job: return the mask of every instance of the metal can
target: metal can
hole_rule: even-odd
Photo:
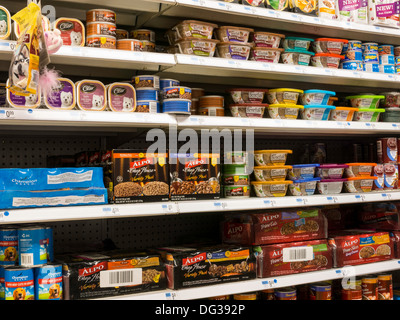
[[[269,289],[261,291],[261,300],[276,300],[275,294],[274,293],[274,289]]]
[[[309,299],[312,300],[331,300],[332,290],[332,288],[330,284],[326,283],[315,283],[310,285],[309,295]]]
[[[393,300],[393,292],[392,275],[390,274],[380,274],[382,275],[378,275],[378,300]]]
[[[35,294],[36,300],[61,300],[62,298],[63,287],[62,272],[62,265],[48,265],[40,267],[34,269],[35,283]]]
[[[343,288],[342,291],[342,300],[362,300],[362,287],[360,286],[356,286],[353,288],[346,288],[348,289]]]
[[[243,294],[235,294],[233,298],[235,300],[257,300],[257,293],[247,293]]]
[[[283,288],[277,289],[275,290],[275,294],[276,300],[297,300],[296,289],[292,287],[285,287],[287,288]]]
[[[7,226],[0,228],[0,266],[12,266],[17,264],[18,258],[18,228],[11,226]]]
[[[27,267],[40,266],[47,263],[47,255],[45,233],[45,229],[40,226],[31,226],[33,227],[22,228],[18,229],[18,239],[19,261],[19,265]]]
[[[372,276],[364,276],[362,279],[362,300],[378,300],[378,277],[376,276],[370,275]]]
[[[34,287],[34,272],[32,268],[14,267],[4,268],[4,280],[5,300],[34,300],[34,294],[35,296]]]

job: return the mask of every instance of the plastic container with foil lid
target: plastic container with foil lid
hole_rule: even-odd
[[[297,37],[291,36],[287,36],[283,41],[283,47],[286,51],[286,49],[299,50],[303,50],[308,51],[310,48],[311,43],[315,40],[314,39],[308,38]]]
[[[278,88],[276,89],[270,89],[267,95],[268,101],[271,104],[284,104],[297,105],[299,99],[299,95],[303,93],[304,91],[302,90],[286,88]]]
[[[254,156],[255,164],[258,166],[267,166],[272,165],[277,166],[281,166],[286,164],[287,157],[288,155],[293,153],[293,151],[291,150],[255,150],[254,152]]]
[[[27,109],[33,109],[38,108],[41,104],[40,92],[40,88],[38,88],[38,90],[39,94],[31,94],[27,96],[20,95],[16,94],[14,94],[7,88],[6,91],[7,96],[6,97],[7,102],[8,106],[10,106],[14,108]],[[9,80],[7,80],[7,87],[9,86]]]
[[[250,103],[259,104],[263,103],[265,95],[268,91],[268,89],[248,88],[233,88],[226,91],[230,94],[231,98],[235,104],[242,103],[246,103],[246,104]]]
[[[352,121],[355,111],[358,111],[358,108],[347,107],[343,107],[337,106],[336,108],[332,110],[330,116],[329,120],[338,121]]]
[[[250,51],[252,47],[252,45],[247,43],[233,42],[221,42],[217,44],[216,49],[218,56],[218,57],[230,59],[247,60],[248,60],[250,55]]]
[[[255,47],[278,48],[280,44],[281,40],[285,38],[285,35],[281,34],[266,32],[256,31],[251,33],[250,38],[251,42],[254,43]]]
[[[257,47],[254,47],[250,49],[250,53],[249,60],[259,61],[271,63],[279,63],[280,56],[284,49],[280,48],[279,48]]]
[[[369,177],[351,177],[346,179],[348,180],[344,182],[345,187],[346,191],[350,193],[354,193],[371,192],[373,187],[374,181],[375,180],[377,180],[377,177],[371,176],[367,176]]]
[[[58,29],[61,33],[61,37],[63,41],[63,45],[76,46],[85,46],[85,27],[81,21],[77,19],[72,18],[68,18],[62,17],[64,18],[58,18],[54,23],[54,29]]]
[[[172,29],[176,31],[176,39],[179,40],[193,37],[195,38],[208,39],[212,39],[214,29],[218,28],[218,25],[211,23],[195,20],[184,20],[178,24],[174,27]]]
[[[116,23],[116,14],[114,11],[107,9],[93,9],[86,12],[86,23],[95,22],[103,22]]]
[[[290,7],[289,6],[289,1],[291,0],[265,0],[265,7],[271,9],[279,11],[289,11]]]
[[[193,37],[187,38],[177,41],[176,45],[177,45],[181,54],[186,54],[202,56],[213,57],[215,53],[216,49],[216,45],[220,42],[219,40],[209,39],[204,39]]]
[[[86,32],[87,36],[104,35],[115,37],[116,37],[116,31],[117,27],[114,23],[104,22],[91,22],[86,24]]]
[[[95,35],[91,36],[86,37],[86,45],[89,47],[101,48],[112,49],[116,49],[116,44],[117,42],[116,37],[103,35]]]
[[[106,88],[102,82],[97,80],[81,80],[76,83],[77,107],[84,111],[105,111],[107,104],[107,97]]]
[[[345,169],[345,175],[347,178],[356,177],[369,176],[373,175],[373,173],[374,167],[378,164],[376,163],[345,163],[349,166]]]
[[[302,119],[307,120],[311,120],[324,121],[329,120],[330,115],[331,111],[335,109],[336,108],[335,106],[325,105],[306,105],[301,111],[301,115]]]
[[[311,89],[309,90],[305,90],[300,96],[300,102],[304,105],[327,105],[330,97],[336,95],[336,93],[332,91],[321,90],[315,89]]]
[[[146,29],[138,29],[134,30],[131,30],[129,34],[131,38],[139,40],[146,40],[151,42],[155,42],[155,35],[156,35],[154,31]]]
[[[255,104],[251,103],[249,104],[233,104],[229,105],[229,109],[233,117],[237,117],[256,118],[262,118],[264,114],[266,106],[267,108],[269,104]]]
[[[339,55],[342,53],[343,45],[349,41],[344,39],[324,38],[317,38],[312,44],[313,48],[316,53],[327,53]]]
[[[10,13],[6,7],[0,6],[0,39],[2,40],[8,40],[11,34],[11,17]]]
[[[321,180],[320,178],[308,178],[310,179],[306,179],[292,180],[293,182],[294,183],[289,185],[289,189],[290,193],[294,196],[306,196],[315,194],[317,182]]]
[[[343,60],[344,56],[335,54],[325,53],[317,53],[312,57],[311,58],[311,64],[316,67],[327,68],[331,68],[338,69],[340,64],[340,61]]]
[[[50,93],[44,93],[43,95],[44,103],[47,108],[57,110],[70,110],[75,108],[76,104],[76,99],[75,84],[70,79],[64,78],[57,78],[61,85],[57,89],[53,89]]]
[[[348,168],[348,164],[322,164],[318,167],[317,172],[317,176],[323,179],[340,179],[343,177],[345,169]]]
[[[400,122],[400,108],[396,108],[398,107],[394,108],[386,108],[384,113],[380,116],[380,121],[385,122]]]
[[[287,180],[283,181],[252,181],[251,184],[255,193],[257,197],[282,197],[286,196],[288,187],[291,184],[293,184],[293,181]]]
[[[284,64],[299,65],[303,65],[307,66],[310,64],[311,58],[314,54],[315,53],[309,51],[297,49],[285,49],[285,50],[281,55],[281,59]]]
[[[288,172],[288,179],[292,180],[309,179],[314,178],[315,176],[316,169],[321,165],[317,164],[298,164],[296,165],[292,165],[292,170],[291,168]]]
[[[355,108],[362,108],[366,109],[367,108],[374,109],[379,107],[380,105],[380,101],[386,97],[383,95],[371,95],[365,94],[363,95],[359,95],[347,96],[346,99],[351,101],[350,102],[351,106]]]
[[[267,109],[268,109],[268,113],[271,119],[297,119],[299,114],[299,111],[304,108],[302,105],[277,104],[276,104],[270,104]]]
[[[118,39],[116,43],[116,49],[121,50],[132,51],[136,51],[138,52],[143,50],[141,50],[142,46],[142,42],[139,40],[134,39],[130,39],[126,38],[127,39]]]
[[[120,112],[136,112],[136,90],[131,84],[122,82],[116,82],[108,85],[107,88],[107,95],[108,107],[111,111]]]
[[[246,43],[249,41],[249,37],[251,32],[254,32],[254,29],[241,27],[229,26],[220,26],[219,28],[215,30],[216,38],[222,42],[231,42]]]
[[[385,109],[375,109],[361,108],[354,112],[353,121],[368,122],[378,122],[379,120],[380,115],[385,112]]]
[[[320,194],[329,195],[334,194],[338,194],[342,192],[344,182],[348,180],[346,179],[321,179],[321,180],[317,182],[317,189]]]
[[[223,185],[223,194],[225,198],[249,198],[250,196],[250,187],[249,185],[239,186],[238,185],[230,186],[225,185],[224,187]]]
[[[254,169],[254,176],[257,182],[258,181],[282,181],[286,180],[287,172],[293,167],[285,165],[283,166],[255,166]]]
[[[386,97],[384,98],[383,102],[382,100],[381,103],[382,107],[387,108],[399,108],[400,106],[400,92],[392,91],[394,92],[385,92],[381,94]]]

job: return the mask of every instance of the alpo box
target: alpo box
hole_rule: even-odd
[[[132,150],[112,150],[112,176],[110,184],[108,187],[112,194],[112,201],[117,204],[141,202],[164,201],[169,201],[168,166],[168,154],[160,153],[148,153],[144,151]]]

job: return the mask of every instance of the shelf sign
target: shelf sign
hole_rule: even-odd
[[[272,279],[270,280],[262,280],[262,282],[261,282],[263,287],[267,288],[271,288],[275,287],[278,283],[278,280],[276,279]]]

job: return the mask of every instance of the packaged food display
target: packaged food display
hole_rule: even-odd
[[[297,119],[301,109],[305,108],[301,105],[279,104],[269,104],[267,110],[268,108],[268,113],[270,117],[270,118],[277,119]]]
[[[343,39],[325,38],[317,38],[312,43],[313,50],[317,53],[326,53],[340,55],[342,52],[344,44],[348,44],[348,40]]]
[[[102,111],[106,109],[107,103],[107,95],[106,88],[102,82],[97,80],[82,80],[75,83],[76,88],[77,102],[77,106],[80,110],[87,111]]]
[[[283,41],[283,47],[285,50],[288,49],[301,50],[308,51],[310,48],[311,44],[314,40],[315,39],[308,38],[304,38],[291,36],[287,36]]]
[[[11,17],[10,13],[6,7],[0,6],[0,39],[2,40],[6,40],[10,37],[11,33]]]
[[[136,30],[131,30],[129,34],[132,39],[144,40],[147,41],[155,43],[156,34],[154,31],[146,29],[134,29]]]
[[[354,114],[353,121],[368,122],[378,122],[381,114],[385,112],[385,109],[373,109],[365,108],[361,108],[354,112]]]
[[[367,176],[368,177],[372,175],[374,170],[374,167],[378,164],[374,163],[347,163],[348,167],[346,168],[345,169],[345,176],[350,178],[351,177],[363,177]]]
[[[268,91],[268,89],[246,88],[232,88],[234,89],[229,89],[228,92],[230,96],[235,104],[248,104],[252,103],[257,104],[262,104],[265,96]]]
[[[249,60],[253,60],[258,61],[273,63],[278,63],[282,52],[283,52],[283,48],[278,48],[258,47],[253,47],[250,49],[250,53]]]
[[[321,180],[320,178],[308,178],[310,179],[305,179],[293,180],[293,184],[290,184],[289,187],[290,194],[294,196],[304,196],[313,195],[316,191],[317,182]]]
[[[281,34],[265,32],[257,31],[250,33],[250,39],[253,44],[254,42],[254,46],[257,47],[278,48],[279,48],[282,39],[285,39],[285,35]]]
[[[331,111],[336,109],[336,107],[335,106],[325,105],[305,105],[303,109],[300,111],[302,119],[309,120],[313,120],[324,121],[329,120]]]
[[[77,19],[71,18],[58,18],[54,23],[54,28],[60,30],[61,33],[61,37],[63,41],[63,45],[78,46],[85,46],[85,27],[81,21]]]
[[[211,23],[201,21],[193,20],[184,20],[172,28],[176,33],[176,40],[180,40],[188,38],[196,38],[205,39],[209,40],[212,39],[214,29],[218,28],[218,25]]]
[[[247,43],[249,39],[250,35],[250,33],[254,32],[254,29],[248,28],[229,26],[221,26],[215,31],[216,37],[216,38],[222,42],[230,42]]]
[[[343,177],[345,169],[349,167],[349,165],[345,164],[321,164],[317,169],[317,176],[323,179],[340,179]]]
[[[316,16],[317,14],[317,0],[306,1],[302,0],[289,0],[289,5],[293,12],[300,13],[308,15]]]
[[[317,53],[312,57],[311,58],[311,64],[316,67],[325,68],[331,68],[338,69],[340,62],[344,57],[344,56],[336,54],[326,53]]]
[[[353,96],[349,96],[345,97],[350,101],[351,106],[355,108],[368,109],[374,109],[378,108],[382,99],[385,99],[385,96],[381,95],[355,95]]]
[[[336,108],[332,110],[330,116],[329,120],[338,121],[352,121],[354,116],[354,113],[359,110],[358,108],[346,107],[340,107],[336,106]]]
[[[358,193],[371,192],[373,187],[374,181],[378,178],[376,177],[371,176],[368,176],[364,177],[351,177],[346,179],[348,180],[344,182],[345,189],[350,193]]]
[[[197,37],[190,37],[192,38],[187,38],[177,41],[176,45],[177,45],[181,54],[192,54],[202,56],[206,56],[213,57],[215,52],[217,43],[219,43],[219,40],[209,39],[205,39]]]
[[[311,57],[315,55],[313,54],[315,53],[309,51],[297,49],[291,49],[287,48],[281,55],[281,59],[284,64],[301,65],[309,66],[311,59]]]
[[[62,78],[58,79],[60,86],[47,93],[44,94],[43,97],[45,105],[50,109],[59,110],[69,110],[74,109],[76,105],[76,100],[75,85],[70,79]]]
[[[303,90],[294,89],[286,88],[279,88],[277,89],[270,89],[268,92],[267,96],[269,104],[284,104],[297,105],[299,98],[300,94],[302,94]]]
[[[370,24],[383,26],[395,28],[400,28],[399,20],[398,5],[396,1],[390,0],[368,0],[368,20]]]
[[[317,189],[320,194],[330,195],[334,194],[338,194],[342,192],[344,182],[348,180],[346,179],[322,179],[319,181],[317,181]]]
[[[293,181],[289,180],[285,181],[252,181],[251,184],[255,193],[257,197],[281,197],[286,196],[287,193],[288,185],[293,184]]]
[[[340,0],[336,0],[336,6],[338,14],[338,21],[352,22],[364,24],[368,23],[368,1],[358,1],[355,3],[348,3],[345,1]]]
[[[217,44],[216,49],[218,56],[222,58],[235,59],[244,60],[248,60],[250,55],[250,51],[252,47],[250,44],[237,42],[231,41],[233,42],[221,42]]]
[[[264,114],[265,110],[265,108],[269,105],[267,104],[257,104],[250,103],[246,104],[237,104],[229,105],[229,109],[233,117],[237,117],[256,118],[262,118]]]
[[[300,96],[300,100],[301,104],[306,105],[327,105],[330,97],[336,95],[336,93],[332,91],[320,90],[315,89],[311,89],[309,90],[305,90]]]
[[[116,82],[107,86],[107,96],[108,106],[110,110],[117,112],[140,112],[137,110],[136,91],[135,89],[130,83]],[[148,112],[155,111],[149,109]]]
[[[116,14],[114,11],[106,9],[94,9],[86,12],[86,22],[88,23],[95,22],[99,22],[116,23]]]
[[[316,169],[321,165],[317,164],[294,164],[296,165],[292,165],[292,169],[289,169],[288,174],[288,178],[291,180],[310,179],[315,177]]]
[[[254,152],[254,156],[255,164],[258,166],[263,166],[268,165],[281,166],[286,164],[287,157],[288,155],[293,153],[293,151],[291,150],[255,150]]]
[[[257,181],[284,181],[286,178],[287,174],[290,169],[292,169],[292,166],[255,166],[254,169],[254,176]]]
[[[281,1],[275,0],[265,0],[265,7],[268,8],[280,11],[289,11],[290,7],[289,4],[289,0],[279,0]]]

